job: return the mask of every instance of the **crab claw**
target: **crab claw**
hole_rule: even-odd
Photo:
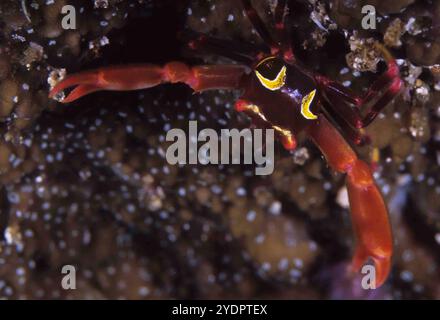
[[[375,287],[380,287],[385,281],[390,271],[392,251],[392,237],[391,230],[388,218],[388,213],[382,196],[372,178],[371,170],[364,161],[357,160],[348,174],[347,179],[347,186],[351,207],[353,225],[357,236],[358,243],[356,247],[352,263],[352,270],[357,272],[370,257],[373,261],[375,266]]]
[[[49,94],[49,98],[53,98],[57,94],[70,87],[76,86],[68,96],[61,101],[63,103],[67,103],[75,100],[87,94],[95,91],[102,90],[97,84],[97,75],[88,72],[69,76],[55,85],[52,89]]]
[[[107,67],[71,75],[61,81],[50,91],[49,96],[51,98],[65,89],[71,87],[75,87],[72,91],[62,102],[67,103],[73,101],[93,92],[102,90],[123,91],[145,89],[153,87],[163,83],[184,83],[196,91],[200,91],[212,89],[234,89],[241,88],[241,79],[245,71],[245,67],[237,65],[226,65],[200,66],[192,67],[180,62],[173,61],[161,66],[151,64],[147,64]]]
[[[61,103],[68,103],[80,98],[90,93],[102,90],[133,90],[147,88],[160,84],[164,77],[164,73],[161,67],[153,65],[133,65],[131,66],[117,66],[88,71],[71,75],[61,81],[50,91],[49,95],[50,99],[60,92],[70,87],[75,87],[72,91]]]
[[[362,246],[358,245],[355,250],[354,256],[350,268],[354,272],[358,272],[369,258],[373,259],[375,271],[375,279],[374,288],[377,288],[383,285],[387,278],[390,271],[391,265],[391,260],[389,255],[384,255],[383,257],[373,256],[373,252],[368,252]]]
[[[320,116],[318,121],[313,123],[308,132],[325,156],[330,166],[337,171],[347,175],[346,182],[354,231],[357,239],[357,243],[351,268],[357,272],[370,257],[375,262],[375,282],[374,287],[379,287],[384,283],[389,273],[393,248],[392,234],[385,202],[375,182],[370,168],[367,163],[359,159],[351,147],[324,116]]]

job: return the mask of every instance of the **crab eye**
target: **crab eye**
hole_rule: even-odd
[[[284,86],[286,78],[287,73],[287,69],[281,60],[274,57],[268,57],[260,62],[255,69],[255,73],[258,79],[263,86],[268,89],[272,91],[278,90]]]

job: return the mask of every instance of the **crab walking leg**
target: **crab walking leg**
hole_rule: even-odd
[[[196,91],[202,91],[212,89],[235,89],[240,87],[240,82],[242,77],[245,72],[245,68],[238,65],[224,65],[202,66],[189,67],[185,64],[178,62],[170,62],[163,66],[148,64],[125,66],[116,66],[87,71],[76,74],[70,75],[56,85],[49,93],[49,97],[52,97],[63,90],[70,87],[76,87],[62,102],[67,103],[75,100],[83,96],[96,91],[105,90],[123,91],[130,90],[146,89],[164,83],[174,83],[181,82],[186,84]]]
[[[356,95],[352,91],[341,84],[318,74],[315,78],[324,93],[324,97],[328,100],[335,110],[343,116],[349,124],[356,128],[363,128],[369,125],[376,117],[399,93],[403,85],[402,81],[399,74],[399,68],[396,62],[386,50],[385,53],[388,67],[386,72],[379,77],[362,97]],[[352,108],[348,104],[353,104],[358,108]],[[361,111],[366,115],[361,116]]]
[[[357,243],[352,264],[353,270],[359,270],[369,257],[374,261],[376,274],[376,288],[383,284],[389,274],[392,251],[392,236],[387,209],[381,194],[373,179],[371,171],[368,165],[363,161],[358,158],[356,154],[340,134],[328,121],[322,114],[317,121],[309,127],[308,132],[315,143],[320,149],[325,156],[330,166],[337,171],[343,173],[347,174],[346,182],[349,196],[352,217],[352,221],[357,238]]]

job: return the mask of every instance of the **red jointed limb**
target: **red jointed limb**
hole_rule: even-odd
[[[328,121],[322,114],[317,121],[308,129],[308,133],[312,139],[322,152],[332,168],[339,172],[347,174],[346,181],[350,203],[353,227],[357,238],[357,242],[352,265],[353,270],[358,270],[369,257],[374,261],[376,270],[376,288],[384,283],[389,273],[393,248],[392,243],[392,235],[386,206],[382,196],[374,181],[371,170],[365,162],[359,159],[356,154],[340,134]]]
[[[387,62],[387,71],[380,76],[371,86],[366,93],[362,99],[361,105],[365,105],[377,96],[379,92],[383,91],[385,87],[387,87],[396,79],[400,79],[398,65],[394,59]]]
[[[363,182],[357,180],[356,182],[350,173],[347,177],[347,186],[351,209],[353,225],[358,238],[358,242],[353,259],[352,266],[353,270],[359,270],[368,258],[371,258],[374,262],[376,270],[376,287],[380,286],[385,282],[390,271],[392,251],[392,240],[391,229],[389,223],[387,209],[381,194],[374,182],[370,180]],[[354,169],[358,174],[366,174],[371,177],[371,170],[365,163],[360,161]]]
[[[105,90],[133,90],[151,87],[160,83],[163,77],[163,73],[160,67],[153,65],[132,65],[130,66],[116,66],[87,71],[67,76],[64,80],[60,81],[50,92],[49,97],[51,97],[63,90],[70,87],[77,86],[62,102],[68,103],[94,91]]]
[[[404,82],[400,78],[399,73],[399,69],[394,59],[387,61],[388,67],[387,71],[378,78],[370,87],[363,97],[356,96],[350,89],[346,88],[341,84],[321,75],[316,76],[315,79],[323,92],[325,97],[336,112],[340,113],[342,118],[353,127],[358,128],[362,128],[367,126],[372,122],[382,109],[386,107],[391,100],[398,94]],[[363,113],[362,117],[360,109],[354,109],[348,104],[352,104],[360,108],[364,108]]]
[[[62,102],[67,103],[75,100],[89,93],[102,90],[110,90],[119,91],[145,89],[164,83],[174,83],[181,82],[186,84],[196,91],[200,91],[212,89],[233,89],[240,88],[241,79],[245,71],[244,67],[237,65],[223,65],[190,67],[180,62],[171,62],[162,67],[155,65],[149,64],[122,66],[116,66],[87,71],[67,76],[64,80],[60,81],[49,93],[49,97],[52,97],[63,90],[70,87],[76,87]]]
[[[360,107],[367,104],[376,97],[378,97],[378,94],[388,87],[399,79],[400,81],[399,73],[399,69],[395,60],[391,60],[386,64],[388,65],[387,70],[384,74],[380,75],[370,87],[367,91],[363,97],[357,96],[353,91],[339,83],[330,79],[325,76],[321,75],[317,75],[315,79],[320,86],[324,91],[333,93],[333,94],[341,96],[339,97],[348,103],[349,103]]]
[[[332,80],[325,76],[319,74],[315,76],[315,79],[321,89],[326,93],[330,93],[339,96],[341,100],[347,103],[359,106],[362,104],[362,98],[357,96],[352,90],[344,86],[340,83],[336,81]]]
[[[381,110],[387,106],[399,93],[403,85],[403,81],[399,78],[395,78],[391,83],[391,84],[374,104],[370,107],[368,112],[366,116],[364,117],[363,122],[363,127],[367,126],[374,120]]]
[[[358,119],[350,120],[350,117],[345,117],[358,114],[354,112],[350,114],[346,112],[346,106],[340,104],[335,104],[329,105],[328,103],[324,105],[324,110],[328,113],[329,117],[335,121],[335,123],[341,131],[346,140],[357,145],[363,145],[367,144],[371,142],[369,137],[364,130],[357,128],[354,124],[358,123]]]
[[[190,86],[196,91],[203,91],[213,89],[241,89],[242,82],[242,78],[245,73],[245,67],[238,65],[215,65],[211,66],[201,66],[193,67],[192,70],[196,83],[194,86]]]

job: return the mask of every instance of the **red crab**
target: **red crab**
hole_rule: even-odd
[[[371,123],[377,115],[399,92],[402,86],[397,64],[389,53],[381,46],[388,70],[377,79],[363,96],[357,96],[342,85],[324,76],[311,72],[296,59],[288,41],[288,30],[284,27],[286,0],[278,0],[275,8],[273,33],[268,30],[249,0],[241,0],[245,12],[266,46],[262,49],[250,44],[239,44],[235,41],[225,40],[199,35],[187,45],[194,49],[201,48],[233,59],[242,64],[189,66],[181,62],[170,62],[162,66],[146,64],[107,67],[68,76],[51,90],[49,96],[53,97],[68,87],[76,86],[62,102],[67,103],[93,92],[103,90],[135,90],[148,88],[165,83],[184,83],[197,92],[213,89],[242,90],[242,96],[235,104],[236,110],[247,114],[257,126],[273,129],[285,148],[292,151],[296,146],[295,136],[303,130],[319,148],[332,168],[338,172],[347,174],[346,180],[354,229],[358,239],[351,268],[358,271],[369,257],[374,261],[376,270],[376,287],[382,285],[389,275],[393,246],[392,235],[385,202],[374,180],[370,167],[358,157],[344,136],[354,143],[361,143],[364,139],[360,129]],[[337,123],[339,130],[331,124]],[[335,118],[329,116],[337,114]]]

